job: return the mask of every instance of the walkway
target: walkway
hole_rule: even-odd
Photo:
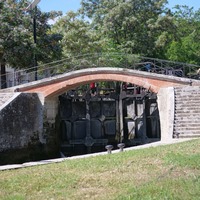
[[[6,165],[0,166],[0,171],[7,170],[18,169],[27,167],[31,167],[35,166],[40,165],[50,164],[63,162],[69,160],[77,159],[81,159],[91,157],[102,155],[106,155],[107,154],[106,150],[105,152],[96,153],[83,155],[70,157],[65,158],[61,158],[46,160],[39,161],[33,162],[29,162],[21,164],[16,164]],[[188,141],[193,139],[195,138],[189,138],[185,139],[174,139],[170,141],[166,142],[162,142],[160,141],[147,144],[137,146],[128,148],[125,148],[124,151],[127,151],[141,149],[154,147],[164,145],[168,145],[183,142]],[[122,153],[118,151],[120,150],[115,150],[111,152],[114,153]]]

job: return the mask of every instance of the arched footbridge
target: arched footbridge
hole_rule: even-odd
[[[197,108],[200,102],[200,81],[192,79],[173,76],[166,75],[147,72],[123,68],[104,67],[92,68],[82,69],[51,77],[21,85],[13,89],[16,91],[26,93],[41,93],[45,99],[47,110],[55,110],[48,113],[57,113],[57,106],[52,106],[55,98],[69,90],[73,89],[79,86],[93,82],[108,81],[115,81],[131,83],[135,85],[143,87],[152,92],[157,93],[161,127],[161,139],[166,140],[170,139],[174,136],[193,137],[200,136],[200,126],[194,122],[196,118],[198,118],[200,114]],[[52,120],[55,116],[51,114],[47,114],[47,117]]]
[[[200,85],[200,81],[191,79],[159,74],[152,73],[122,68],[117,68],[102,67],[98,68],[91,68],[83,69],[48,78],[21,85],[17,87],[11,88],[14,90],[20,92],[38,93],[42,93],[46,98],[50,97],[57,96],[69,90],[77,87],[83,85],[93,82],[108,81],[117,81],[131,83],[142,87],[155,93],[157,93],[161,88],[181,86],[191,86]]]

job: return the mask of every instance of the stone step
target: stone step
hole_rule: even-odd
[[[180,96],[175,96],[175,101],[178,101],[176,102],[181,101],[200,101],[200,96],[186,96],[188,97]]]
[[[181,97],[175,97],[175,102],[200,102],[200,97],[187,97],[189,98]]]
[[[186,91],[179,91],[179,92],[175,90],[174,93],[176,95],[185,95],[183,96],[188,95],[199,95],[200,94],[200,90]]]
[[[181,124],[181,125],[188,124],[188,125],[193,124],[195,124],[198,123],[196,124],[200,123],[200,117],[199,119],[195,119],[195,121],[192,120],[194,119],[175,119],[174,121],[174,125]]]
[[[195,112],[193,113],[200,113],[200,108],[190,107],[191,108],[177,107],[179,108],[175,108],[175,113],[183,113],[181,112],[186,113],[188,112],[189,113]]]
[[[13,93],[0,93],[0,107],[10,99],[13,95]]]
[[[198,134],[196,135],[200,134],[200,130],[184,130],[174,131],[176,130],[172,131],[175,133],[173,134],[191,134],[195,135]]]
[[[194,124],[195,123],[184,123],[184,124],[181,122],[177,123],[175,122],[173,126],[175,128],[182,128],[195,127],[199,127],[198,123]]]
[[[199,121],[200,123],[200,116],[199,115],[194,117],[195,116],[189,116],[191,117],[185,116],[176,116],[175,114],[174,119],[174,121],[180,121],[178,122],[183,121],[181,122],[185,121],[183,122],[187,123],[191,121]]]
[[[181,101],[182,103],[182,101],[185,102],[196,101],[200,101],[200,98],[198,97],[187,97],[189,98],[183,97],[175,97],[175,101],[177,102]]]
[[[178,138],[200,138],[200,133],[198,134],[178,134]]]
[[[178,121],[174,121],[174,127],[198,127],[199,126],[200,128],[200,122],[198,121],[194,122],[192,121],[188,122]]]
[[[185,101],[183,100],[179,101],[181,100],[177,101],[175,99],[175,106],[179,106],[182,105],[187,107],[192,106],[196,106],[197,108],[199,103],[200,105],[200,99],[199,101],[195,100]]]
[[[191,96],[195,95],[199,96],[200,94],[200,90],[194,90],[192,91],[179,91],[181,92],[174,91],[174,93],[177,97],[177,94],[179,96],[183,95],[184,96],[189,95],[193,95]]]
[[[200,126],[194,127],[189,126],[187,127],[176,127],[175,125],[174,130],[174,132],[185,131],[199,131],[200,134]]]
[[[195,94],[193,95],[189,94],[185,95],[175,95],[177,94],[174,95],[175,99],[182,99],[182,98],[186,99],[195,98],[199,99],[200,95],[200,94]]]
[[[197,100],[200,96],[200,94],[191,94],[190,93],[183,95],[179,95],[175,94],[174,97],[178,99],[179,97],[179,99],[183,98],[187,99],[192,98],[197,98]]]
[[[188,91],[184,90],[180,91],[174,90],[174,94],[176,95],[180,95],[191,94],[191,95],[198,94],[196,95],[200,94],[200,89],[198,90],[190,90]]]
[[[196,92],[200,91],[200,87],[198,86],[188,86],[184,87],[175,87],[174,90],[176,92]]]
[[[183,121],[179,120],[181,121],[175,120],[174,122],[174,126],[195,126],[199,124],[200,123],[200,119],[199,121],[191,121],[193,120],[189,121]]]
[[[187,107],[178,106],[174,108],[174,110],[176,113],[179,112],[193,112],[194,110],[195,113],[200,112],[200,108],[194,107],[195,106]]]
[[[174,118],[174,119],[178,119],[182,118],[185,119],[183,118],[188,119],[195,119],[193,118],[198,119],[200,119],[200,114],[198,113],[175,113]]]
[[[198,108],[197,110],[195,107],[185,108],[177,107],[179,108],[175,108],[174,112],[176,113],[180,112],[179,113],[183,112],[184,113],[188,113],[186,112],[191,113],[194,111],[194,113],[198,113],[199,112],[200,114],[200,109]]]
[[[198,106],[200,103],[200,102],[194,102],[196,103],[191,102],[193,103],[189,102],[180,102],[176,103],[175,101],[175,108],[187,108],[185,109],[192,108],[199,108],[200,110],[200,107]]]
[[[174,93],[178,94],[191,93],[199,93],[200,89],[200,88],[188,88],[186,89],[178,89],[180,90],[175,89],[174,92]]]
[[[175,114],[189,114],[187,115],[192,114],[199,114],[200,116],[200,109],[198,108],[199,109],[191,108],[193,109],[188,109],[182,108],[184,109],[175,109]]]
[[[199,100],[200,99],[200,95],[196,95],[192,96],[193,95],[181,96],[176,96],[175,94],[174,99],[178,101],[184,101],[182,100],[187,101],[192,100],[196,99],[194,100]]]
[[[176,94],[175,92],[174,97],[177,98],[185,98],[198,97],[200,96],[200,92],[198,93],[186,93],[180,94],[182,93]]]
[[[195,109],[193,108],[198,109],[196,108],[200,109],[200,107],[197,106],[197,104],[183,104],[177,103],[179,104],[175,104],[175,110],[176,108],[179,109],[184,109],[182,108],[189,109]]]
[[[200,121],[198,122],[194,122],[188,121],[190,122],[180,121],[174,121],[174,128],[175,126],[178,127],[190,127],[188,126],[193,127],[191,126],[197,127],[200,122]]]
[[[183,113],[175,113],[174,116],[174,120],[181,120],[181,121],[185,120],[186,122],[191,121],[196,121],[200,120],[200,113],[188,113],[190,112],[186,113],[187,112]]]

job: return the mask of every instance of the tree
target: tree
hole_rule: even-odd
[[[177,34],[177,38],[174,39],[169,46],[166,52],[166,56],[171,60],[177,61],[194,64],[199,64],[200,62],[200,45],[198,41],[200,40],[200,9],[196,11],[195,12],[193,8],[189,8],[188,6],[176,6],[176,9],[174,13],[173,12],[174,18],[175,23],[176,23],[178,28],[176,30]]]
[[[5,66],[8,64],[15,68],[27,68],[33,66],[33,56],[35,52],[38,55],[39,61],[43,62],[46,61],[51,61],[54,57],[59,58],[61,50],[58,52],[58,46],[54,45],[58,40],[57,35],[53,35],[50,31],[50,26],[48,23],[48,19],[57,17],[61,13],[53,12],[47,13],[43,13],[39,10],[35,13],[32,11],[26,11],[25,8],[29,5],[30,1],[24,0],[19,1],[17,0],[2,0],[0,4],[1,11],[0,16],[1,31],[0,34],[0,53],[1,75],[1,82],[2,88],[6,88],[6,77]],[[37,19],[37,24],[38,46],[35,45],[33,39],[33,26],[32,22],[33,14],[36,14]],[[47,56],[47,51],[50,52]]]
[[[36,14],[35,12],[36,17],[37,27],[36,34],[37,32],[37,43],[36,54],[39,62],[44,63],[46,63],[51,62],[51,61],[60,59],[62,56],[62,50],[61,46],[59,42],[62,38],[62,35],[58,33],[54,33],[52,30],[52,25],[51,25],[47,22],[51,19],[53,20],[62,14],[60,13],[62,12],[57,12],[53,11],[49,12],[42,12],[39,10],[37,10]]]
[[[1,84],[4,89],[6,86],[5,66],[10,60],[11,62],[18,57],[15,56],[19,53],[22,54],[26,51],[27,47],[31,48],[31,42],[29,42],[29,38],[30,38],[27,24],[28,24],[29,19],[26,15],[22,15],[23,12],[22,7],[24,8],[25,5],[24,2],[17,3],[17,1],[13,1],[3,0],[1,3],[0,24],[1,22],[0,43],[0,53],[1,75]]]
[[[57,21],[53,27],[53,32],[62,35],[62,40],[60,41],[62,46],[63,54],[65,57],[69,57],[73,55],[91,53],[97,52],[101,51],[102,47],[102,45],[100,41],[100,37],[98,33],[93,29],[91,27],[89,23],[89,22],[82,20],[77,13],[71,11],[66,14],[67,15],[61,18],[61,19]]]
[[[112,45],[116,47],[119,51],[150,56],[158,55],[157,53],[157,49],[165,46],[167,42],[170,42],[168,37],[164,44],[162,39],[167,36],[169,32],[173,32],[174,30],[173,17],[166,11],[169,11],[164,8],[167,2],[166,0],[133,0],[127,1],[121,0],[117,1],[113,0],[112,1],[102,0],[82,0],[82,6],[81,11],[82,15],[87,17],[91,20],[91,24],[96,31],[101,32],[101,36],[109,38]]]

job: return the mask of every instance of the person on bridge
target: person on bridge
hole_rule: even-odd
[[[151,67],[150,63],[147,63],[145,66],[146,71],[149,72],[151,71]]]
[[[90,83],[90,88],[92,96],[95,96],[96,94],[96,86],[95,82],[91,82],[93,83]]]

